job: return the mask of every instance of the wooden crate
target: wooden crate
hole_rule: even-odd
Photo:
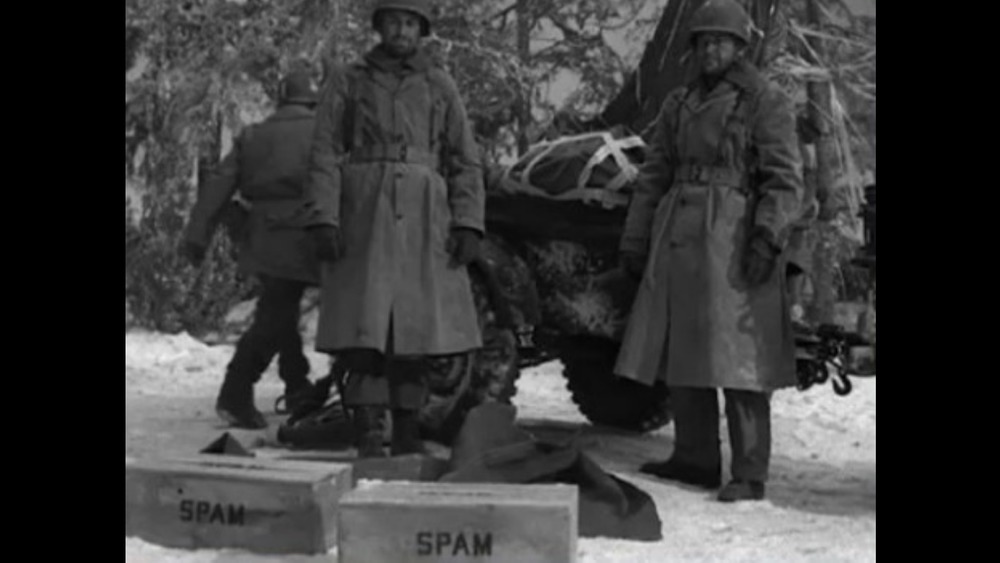
[[[578,517],[578,488],[567,485],[518,485],[430,483],[383,483],[353,490],[342,499],[339,517],[339,563],[477,562],[488,561],[519,563],[575,563],[577,559]]]
[[[337,511],[341,499],[352,487],[351,467],[347,465],[211,455],[196,457],[126,460],[126,537],[134,536],[159,545],[189,549],[212,548],[233,548],[268,554],[324,554],[337,544]]]

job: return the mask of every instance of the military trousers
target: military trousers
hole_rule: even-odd
[[[261,275],[261,291],[251,325],[237,343],[235,353],[227,369],[227,379],[244,386],[256,384],[277,355],[278,359],[278,374],[287,387],[297,387],[308,381],[310,365],[303,349],[303,343],[299,328],[301,302],[307,283]]]
[[[423,406],[427,396],[427,365],[419,358],[398,358],[388,357],[374,350],[351,350],[338,354],[338,361],[343,361],[347,372],[344,384],[343,402],[346,407],[390,407],[395,410],[419,410]]]
[[[389,332],[385,353],[372,349],[351,349],[337,353],[337,361],[342,362],[347,372],[347,378],[344,383],[343,400],[345,407],[389,407],[395,410],[415,411],[422,408],[428,396],[428,378],[429,366],[424,356],[398,356],[393,352],[392,325],[390,321]]]
[[[729,389],[724,389],[725,409],[732,453],[731,470],[732,478],[737,480],[766,482],[768,478],[771,452],[771,393]],[[675,451],[672,459],[711,473],[720,470],[722,458],[720,434],[720,416],[718,390],[710,388],[670,387],[670,396],[674,415],[675,437]]]

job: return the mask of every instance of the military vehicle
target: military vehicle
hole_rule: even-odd
[[[664,386],[648,387],[613,375],[613,368],[637,286],[619,267],[618,248],[627,211],[629,188],[643,159],[644,135],[631,132],[647,130],[667,93],[686,79],[682,58],[688,47],[684,23],[703,2],[670,2],[640,64],[617,97],[599,117],[572,130],[553,131],[555,140],[539,142],[513,166],[493,167],[487,176],[487,234],[482,257],[469,267],[486,345],[481,351],[459,357],[431,362],[431,398],[422,416],[426,435],[448,443],[470,408],[487,401],[511,401],[524,369],[559,360],[573,401],[591,423],[644,433],[670,423],[669,392]],[[798,340],[801,390],[831,381],[837,393],[848,394],[858,354],[869,346],[866,337],[833,326],[803,331]],[[750,11],[765,37],[775,16],[778,0],[753,0]],[[873,186],[866,212],[870,241],[860,262],[871,268],[874,286],[875,208]],[[288,436],[309,426],[317,410],[291,417],[286,429]],[[874,374],[874,354],[864,374]],[[764,45],[759,41],[752,48],[759,57]]]

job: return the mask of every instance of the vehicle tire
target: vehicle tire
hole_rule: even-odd
[[[475,352],[428,359],[429,398],[421,417],[425,437],[449,445],[456,435],[470,410],[484,403],[493,402],[509,403],[516,392],[517,381],[520,376],[520,358],[514,330],[498,325],[496,309],[485,283],[479,274],[473,271],[470,276],[483,339],[483,347]]]
[[[564,367],[564,374],[574,402],[583,414],[591,423],[639,433],[651,432],[670,423],[671,419],[667,388],[662,383],[652,387],[615,376],[613,370],[619,347],[616,343],[604,339],[592,338],[574,338],[561,348],[560,357]]]

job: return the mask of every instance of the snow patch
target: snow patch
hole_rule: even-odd
[[[876,469],[875,465],[876,379],[855,380],[855,391],[847,397],[838,397],[829,386],[804,392],[790,390],[776,393],[772,402],[773,460],[767,500],[730,506],[716,502],[712,493],[646,477],[636,470],[644,462],[669,456],[674,446],[672,425],[645,436],[591,427],[572,403],[558,361],[524,371],[514,400],[521,420],[545,431],[574,433],[582,446],[602,467],[648,492],[655,500],[664,528],[664,540],[652,544],[605,539],[580,539],[580,563],[641,563],[713,561],[724,562],[760,561],[777,562],[808,561],[841,562],[876,561]],[[187,335],[126,334],[126,458],[165,452],[194,453],[228,430],[217,422],[209,409],[233,347],[206,345]],[[335,552],[323,557],[267,557],[236,551],[190,551],[161,548],[133,538],[126,538],[126,561],[145,563],[259,562],[290,561],[337,563]],[[261,383],[261,408],[282,389],[276,377],[265,377]],[[310,354],[315,372],[323,373],[322,355]],[[728,438],[723,424],[723,451],[728,468]],[[253,442],[254,434],[238,434],[245,445]]]

